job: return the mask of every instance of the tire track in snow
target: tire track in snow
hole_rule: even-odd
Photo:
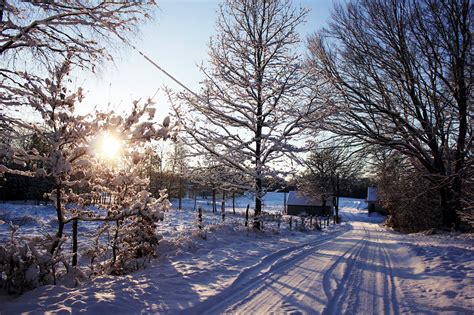
[[[399,314],[399,302],[403,292],[398,288],[397,271],[393,267],[391,250],[385,243],[376,223],[372,219],[367,220],[356,214],[348,213],[347,221],[352,221],[350,229],[331,234],[314,242],[309,242],[283,249],[267,256],[258,263],[240,273],[231,285],[219,293],[190,309],[186,310],[186,314],[205,313],[253,313],[257,312],[274,313],[307,313],[338,314],[342,313],[353,314]]]
[[[323,280],[323,289],[328,301],[326,306],[323,310],[323,314],[356,313],[364,312],[373,313],[398,314],[400,290],[398,288],[389,251],[380,238],[380,233],[373,226],[366,223],[358,224],[354,222],[355,229],[348,235],[354,239],[355,244],[349,247],[340,257],[336,259],[326,271]],[[362,235],[357,234],[358,229],[365,231]],[[338,239],[333,240],[337,243]]]
[[[359,240],[331,265],[324,277],[323,288],[328,300],[326,308],[321,312],[324,314],[338,314],[345,313],[349,314],[360,313],[370,313],[399,314],[399,300],[401,293],[398,288],[392,261],[388,250],[385,244],[381,241],[379,232],[373,230],[370,226],[366,227],[364,222],[360,227],[365,231]],[[337,282],[337,268],[344,266],[341,279]],[[350,233],[351,236],[357,237],[356,233]],[[337,284],[333,295],[334,287],[333,283]]]
[[[334,294],[331,293],[331,289],[324,285],[328,300],[326,306],[323,310],[322,314],[339,314],[343,309],[343,303],[349,302],[345,300],[355,297],[356,299],[355,303],[358,303],[358,294],[349,294],[354,292],[355,287],[359,285],[362,277],[360,268],[357,268],[358,259],[363,251],[367,246],[367,240],[364,238],[368,233],[364,227],[364,236],[353,246],[348,249],[345,254],[338,258],[334,263],[329,270],[325,272],[325,278],[330,277],[337,267],[341,266],[343,260],[346,263],[341,280],[337,283],[336,289]],[[322,283],[328,283],[328,279],[326,281]]]
[[[254,289],[261,285],[263,281],[276,273],[284,270],[293,265],[298,261],[306,257],[308,253],[313,252],[332,240],[336,237],[349,232],[351,230],[341,230],[316,240],[299,245],[280,250],[264,257],[259,263],[246,269],[240,273],[230,286],[219,293],[211,297],[199,304],[191,308],[187,309],[184,313],[189,314],[202,314],[219,313],[231,306],[235,308],[253,298],[253,294],[242,299],[240,298],[245,295],[252,289]]]
[[[384,243],[380,242],[380,248],[382,251],[384,260],[383,261],[385,265],[389,272],[385,273],[386,277],[387,284],[387,288],[389,288],[390,293],[390,297],[386,296],[391,300],[391,312],[394,314],[398,314],[399,310],[398,295],[402,295],[398,288],[396,279],[394,275],[393,267],[393,263],[391,259],[387,249]],[[379,236],[377,240],[380,240]]]
[[[363,240],[361,239],[356,243],[344,252],[341,256],[336,259],[327,270],[324,275],[323,278],[323,288],[325,295],[329,302],[332,299],[334,295],[333,291],[335,291],[332,286],[332,283],[334,283],[337,290],[338,283],[337,279],[333,278],[332,279],[333,274],[337,267],[340,267],[342,262],[348,259],[348,254],[353,251],[354,248],[360,245],[360,244]]]

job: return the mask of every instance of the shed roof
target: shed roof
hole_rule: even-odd
[[[287,205],[306,206],[321,206],[321,201],[319,200],[314,200],[304,196],[300,193],[296,191],[290,191],[288,195],[287,201]]]

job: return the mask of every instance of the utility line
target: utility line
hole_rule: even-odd
[[[189,88],[183,83],[176,78],[160,66],[154,61],[134,45],[124,37],[118,33],[115,29],[111,29],[91,13],[89,12],[88,11],[88,15],[98,22],[102,24],[105,28],[111,30],[119,39],[138,53],[146,60],[156,68],[180,86],[193,95],[203,101],[202,97],[200,96]]]

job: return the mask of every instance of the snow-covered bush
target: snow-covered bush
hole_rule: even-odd
[[[52,284],[55,280],[53,259],[49,253],[43,253],[39,248],[41,245],[41,240],[37,239],[33,239],[28,241],[22,241],[17,238],[16,233],[19,227],[10,222],[11,235],[9,240],[4,244],[0,245],[0,288],[4,289],[9,293],[21,293],[26,290],[33,289],[39,285],[48,284]]]
[[[128,197],[132,204],[125,202],[122,206],[127,206],[121,210],[117,207],[112,207],[109,211],[109,216],[116,218],[114,226],[110,228],[110,232],[113,236],[109,245],[112,250],[112,257],[106,266],[106,272],[112,274],[123,274],[138,269],[149,259],[155,256],[156,247],[161,239],[161,236],[156,234],[155,229],[155,224],[159,221],[163,220],[165,211],[169,210],[170,204],[167,200],[167,195],[163,189],[160,198],[157,199],[151,196],[150,192],[142,191],[137,195]]]

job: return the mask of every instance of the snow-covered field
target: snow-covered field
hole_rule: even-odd
[[[56,211],[52,205],[35,205],[31,202],[24,203],[20,202],[0,204],[0,219],[6,223],[11,222],[20,227],[18,235],[25,235],[29,236],[36,235],[48,232],[53,232],[57,223]],[[193,210],[195,205],[193,199],[182,199],[182,211],[174,211],[165,217],[165,222],[158,227],[159,231],[168,235],[170,231],[175,231],[186,230],[194,223],[196,214]],[[218,215],[205,215],[212,212],[212,202],[211,198],[205,199],[199,198],[196,203],[196,207],[201,207],[204,212],[203,220],[205,224],[218,223],[221,219],[221,200],[216,200]],[[280,193],[270,192],[265,195],[263,202],[263,211],[271,213],[279,213],[283,210],[284,194]],[[244,215],[247,205],[252,209],[255,200],[250,196],[241,196],[236,198],[235,203],[235,212]],[[9,235],[9,228],[8,224],[0,224],[0,241],[4,241]],[[85,225],[80,223],[79,227],[83,233],[93,229],[97,227],[98,223],[89,222]],[[227,218],[232,219],[231,215],[233,211],[232,204],[232,198],[226,199],[226,210]],[[171,200],[173,208],[178,209],[178,200]],[[67,232],[71,225],[66,225]],[[253,209],[249,213],[253,216]]]
[[[183,203],[185,210],[171,210],[158,230],[165,236],[158,249],[159,257],[143,270],[121,277],[103,276],[74,289],[61,286],[45,286],[16,297],[2,296],[0,314],[56,312],[121,313],[177,313],[190,314],[234,312],[243,314],[260,313],[322,313],[326,314],[437,313],[472,314],[474,299],[474,244],[472,235],[444,234],[430,236],[421,234],[404,235],[388,230],[380,224],[384,218],[375,215],[368,218],[364,200],[342,199],[341,204],[344,223],[321,231],[298,232],[289,230],[283,223],[280,230],[270,223],[264,232],[257,233],[242,226],[243,216],[232,216],[231,204],[227,205],[226,224],[220,223],[220,214],[212,215],[209,210],[204,213],[204,222],[207,227],[207,239],[203,239],[195,224],[196,216],[193,201]],[[26,216],[40,217],[22,225],[30,234],[43,224],[43,229],[54,222],[54,217],[48,217],[46,206],[0,205],[0,220],[12,219]],[[279,211],[282,206],[281,194],[268,199],[266,203],[267,210]],[[244,209],[249,201],[239,200],[238,209]]]

